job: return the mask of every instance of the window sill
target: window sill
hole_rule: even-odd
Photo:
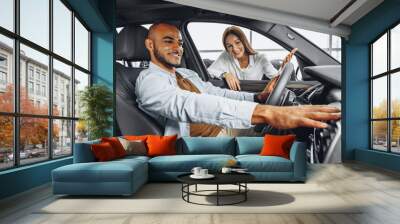
[[[11,168],[6,170],[0,171],[0,176],[3,175],[9,174],[11,173],[18,172],[41,166],[64,161],[71,159],[72,161],[73,156],[67,156],[69,157],[64,157],[62,158],[45,161],[33,164],[21,166],[22,167]]]

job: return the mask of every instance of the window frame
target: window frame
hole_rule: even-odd
[[[392,75],[394,75],[400,71],[400,67],[395,68],[391,70],[391,30],[397,26],[400,26],[400,21],[397,21],[386,29],[368,44],[369,50],[369,72],[368,70],[369,77],[369,149],[375,151],[384,152],[394,154],[400,154],[400,152],[392,152],[392,121],[400,121],[400,117],[393,117],[392,115],[391,106],[392,102],[391,95],[391,83]],[[373,118],[373,81],[377,79],[382,77],[386,77],[387,95],[387,103],[386,107],[387,113],[385,118]],[[373,44],[385,35],[387,35],[387,56],[386,71],[375,75],[373,73]],[[386,151],[380,150],[374,148],[373,123],[377,121],[387,121],[386,127],[387,129],[386,133],[387,137],[386,142]]]
[[[1,60],[2,58],[1,63],[3,63],[4,60],[4,66],[3,64],[0,64],[0,86],[8,84],[7,83],[8,76],[7,72],[8,64],[8,59],[7,55],[5,55],[1,53],[0,54],[0,58]],[[4,80],[3,78],[4,75]]]
[[[73,106],[71,109],[71,115],[61,116],[53,115],[53,60],[57,60],[71,67],[71,91],[72,95],[71,104],[74,105],[76,96],[74,85],[75,79],[75,68],[89,76],[88,86],[92,86],[92,68],[91,53],[92,45],[91,41],[92,35],[92,31],[84,21],[72,8],[66,0],[59,0],[71,13],[70,24],[71,22],[71,59],[68,59],[54,52],[53,25],[54,21],[53,6],[53,0],[48,0],[49,8],[49,44],[48,49],[39,45],[20,35],[20,0],[13,0],[13,7],[14,12],[13,19],[13,26],[14,30],[12,31],[0,26],[0,35],[9,38],[13,41],[12,64],[11,74],[14,80],[13,107],[13,112],[4,112],[0,111],[0,116],[5,117],[11,117],[13,121],[13,165],[9,167],[0,168],[0,172],[21,167],[45,162],[50,160],[63,158],[72,156],[74,151],[75,135],[75,124],[80,118],[75,116],[75,110]],[[46,115],[21,113],[20,108],[20,90],[21,84],[20,75],[21,65],[20,46],[21,44],[48,56],[48,61],[47,82],[45,86],[45,94],[48,98],[47,101],[49,110]],[[20,118],[42,118],[47,119],[48,126],[47,143],[47,149],[48,154],[41,161],[21,164],[20,151]],[[57,156],[53,155],[55,147],[53,147],[53,123],[58,120],[62,120],[71,121],[71,139],[70,143],[71,153],[67,155]],[[79,21],[88,32],[88,70],[75,63],[75,18]],[[38,83],[42,84],[41,74],[44,70],[40,69],[39,80],[36,80],[37,67],[33,71],[33,80],[30,76],[30,66],[27,62],[26,75],[26,82],[33,81],[34,86]],[[39,98],[43,97],[40,91]],[[28,91],[28,84],[26,84],[27,90]],[[34,87],[34,92],[37,90]]]

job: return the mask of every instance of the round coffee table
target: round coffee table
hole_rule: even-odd
[[[213,174],[215,177],[211,179],[194,179],[190,177],[191,173],[187,174],[178,175],[177,180],[182,183],[182,199],[187,202],[190,203],[202,205],[217,205],[217,206],[238,204],[247,200],[247,193],[249,190],[246,184],[255,180],[255,178],[253,175],[246,173],[231,173],[225,174],[219,173]],[[190,200],[190,196],[216,197],[216,204],[209,204],[197,203]],[[221,197],[231,197],[234,196],[240,196],[239,200],[229,203],[221,203]],[[216,185],[216,190],[198,190],[196,185]],[[238,186],[237,190],[228,190],[220,189],[220,185],[234,185]],[[194,186],[192,185],[196,186],[194,191],[190,191],[190,186]],[[215,192],[215,194],[205,194],[210,192]]]

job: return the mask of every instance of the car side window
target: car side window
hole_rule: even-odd
[[[228,24],[209,22],[192,22],[188,24],[188,31],[193,41],[206,68],[208,68],[219,56],[225,50],[223,44],[222,37],[225,29],[233,25],[232,24]],[[243,31],[250,44],[255,51],[259,53],[264,54],[277,70],[279,67],[279,62],[290,52],[272,40],[263,35],[249,29],[239,26],[238,27]],[[296,59],[294,56],[291,62],[292,62],[297,70],[298,64]]]

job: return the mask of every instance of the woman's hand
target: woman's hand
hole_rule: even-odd
[[[290,62],[293,56],[298,49],[299,48],[295,48],[291,50],[292,51],[288,53],[290,54],[286,55],[286,56],[283,60],[283,61],[279,69],[280,71],[284,66],[285,65],[289,62]]]
[[[223,74],[223,77],[226,81],[230,89],[237,91],[240,91],[241,90],[240,86],[240,82],[236,76],[228,72]]]
[[[259,102],[265,102],[270,94],[273,90],[275,87],[278,80],[280,76],[278,72],[278,75],[277,75],[269,82],[261,93],[257,95]],[[279,69],[280,70],[289,62],[295,53],[298,49],[299,48],[294,48],[283,60],[283,61]]]

